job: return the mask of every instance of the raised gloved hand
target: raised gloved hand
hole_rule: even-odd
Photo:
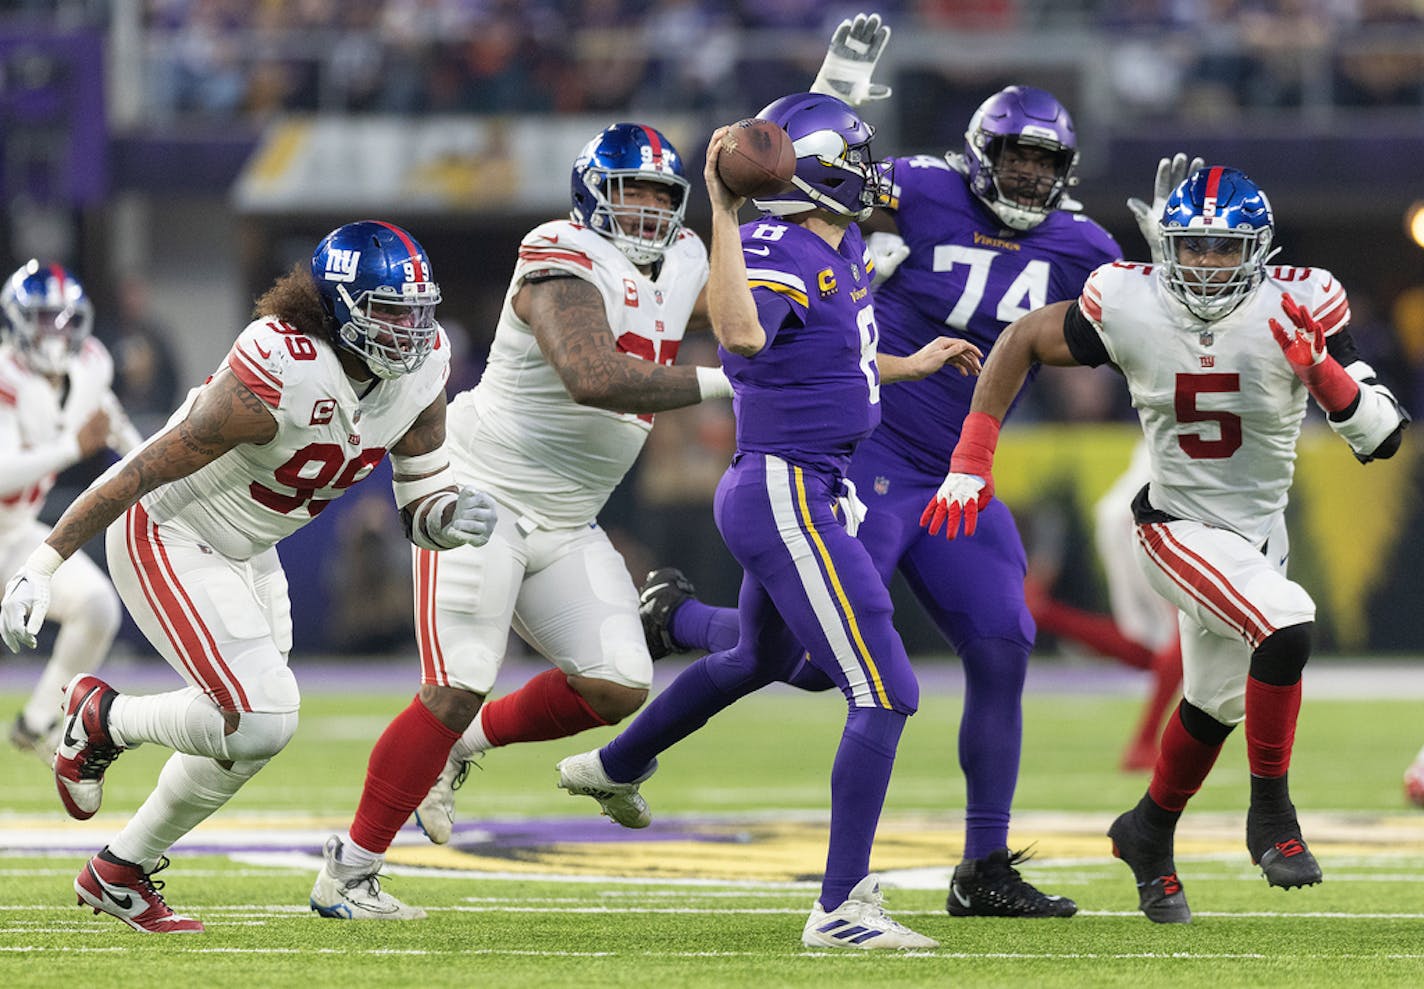
[[[1324,330],[1305,306],[1298,304],[1289,293],[1282,293],[1281,307],[1293,326],[1289,331],[1274,317],[1267,320],[1271,331],[1296,376],[1306,385],[1311,394],[1327,413],[1344,410],[1353,402],[1359,391],[1359,385],[1341,365],[1328,354]]]
[[[978,513],[987,506],[994,494],[992,471],[994,453],[1001,424],[995,417],[983,412],[971,412],[964,420],[959,441],[952,455],[950,472],[922,514],[919,524],[935,536],[944,525],[946,538],[952,540],[957,536],[962,518],[966,537],[976,532]]]
[[[30,556],[21,570],[10,579],[6,586],[3,599],[0,603],[0,636],[11,651],[18,653],[23,648],[35,648],[37,640],[36,636],[43,624],[50,604],[50,585],[52,576],[64,560],[48,543],[42,543]]]
[[[879,13],[858,13],[854,18],[842,21],[835,30],[826,55],[810,91],[834,96],[856,107],[869,100],[882,100],[891,96],[891,87],[870,82],[874,69],[890,37],[891,29],[883,24]]]
[[[890,277],[898,267],[910,255],[910,249],[899,235],[886,232],[872,232],[865,240],[874,268],[872,285],[878,285]]]
[[[1128,198],[1127,203],[1149,248],[1151,260],[1159,264],[1165,260],[1165,249],[1160,228],[1160,220],[1167,201],[1173,190],[1187,178],[1204,166],[1204,160],[1199,157],[1188,160],[1187,154],[1179,152],[1171,158],[1163,158],[1159,160],[1154,186],[1153,200],[1150,206],[1137,197]]]
[[[462,486],[457,494],[453,516],[441,534],[444,541],[473,546],[482,546],[488,541],[496,526],[497,520],[497,504],[490,495],[476,489]]]

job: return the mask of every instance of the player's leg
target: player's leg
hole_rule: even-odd
[[[1152,583],[1189,618],[1183,624],[1184,711],[1190,705],[1227,728],[1246,720],[1248,760],[1252,776],[1247,847],[1272,884],[1288,887],[1319,882],[1320,870],[1302,838],[1288,791],[1287,775],[1300,702],[1300,677],[1309,656],[1315,606],[1306,592],[1283,574],[1286,556],[1284,524],[1278,524],[1263,552],[1235,535],[1197,523],[1160,521],[1138,526],[1144,569]],[[1174,726],[1170,723],[1163,740],[1163,756],[1154,775],[1189,797],[1193,774],[1174,780],[1167,750]],[[1210,643],[1212,637],[1234,643],[1230,655],[1224,646],[1208,650],[1186,636],[1191,624],[1203,630],[1197,637]],[[1209,763],[1198,771],[1203,779]]]
[[[406,708],[388,725],[372,749],[362,794],[349,832],[327,860],[343,876],[373,875],[399,829],[414,812],[423,831],[437,843],[448,842],[453,824],[453,786],[470,754],[454,752],[463,735],[470,732],[482,700],[492,687],[506,651],[510,621],[527,560],[524,536],[515,526],[512,513],[504,512],[488,544],[436,552],[413,548],[417,645],[421,660],[421,689]],[[390,910],[366,914],[356,903],[349,916],[386,918]],[[330,904],[317,904],[329,908],[325,916],[348,917]]]
[[[513,623],[518,634],[556,666],[512,693],[486,704],[480,717],[489,747],[570,736],[591,728],[617,723],[638,709],[646,699],[651,680],[651,663],[637,615],[637,596],[623,560],[600,527],[583,527],[573,530],[531,533],[531,562],[516,604]]]
[[[870,856],[904,723],[919,705],[919,687],[892,619],[892,606],[885,580],[861,541],[850,536],[832,510],[836,493],[830,480],[769,456],[761,470],[750,471],[740,504],[723,503],[719,523],[735,556],[752,564],[796,644],[807,650],[810,663],[839,688],[847,700],[847,717],[831,772],[831,815],[826,866],[819,897],[803,929],[803,944],[821,947],[843,947],[856,928],[878,931],[870,946],[885,948],[934,947],[938,944],[894,921],[882,909],[876,878],[869,873]]]
[[[1035,629],[1022,592],[1027,560],[1011,514],[1002,502],[992,502],[981,515],[974,539],[949,541],[921,530],[902,561],[901,570],[918,600],[961,658],[965,674],[965,697],[958,738],[959,760],[966,786],[966,827],[963,859],[955,871],[945,906],[953,916],[1071,917],[1078,908],[1071,899],[1044,893],[1023,879],[1017,868],[1026,857],[1009,849],[1009,827],[1022,747],[1022,693]]]
[[[198,922],[173,914],[148,878],[167,864],[165,852],[177,840],[226,803],[257,770],[283,748],[295,730],[300,696],[286,663],[291,634],[285,582],[275,551],[244,562],[226,560],[174,527],[156,525],[137,505],[107,531],[107,548],[114,584],[135,620],[159,652],[193,686],[152,696],[121,695],[97,678],[81,674],[68,685],[66,734],[56,758],[56,775],[67,809],[85,816],[97,810],[102,791],[102,765],[96,775],[91,754],[97,751],[104,766],[123,748],[146,741],[176,749],[152,793],[114,840],[91,860],[74,884],[80,900],[141,930],[179,932],[203,929]]]

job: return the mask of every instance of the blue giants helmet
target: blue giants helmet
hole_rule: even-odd
[[[1202,321],[1215,321],[1227,315],[1251,294],[1263,279],[1274,233],[1273,213],[1265,193],[1245,173],[1230,167],[1209,166],[1196,171],[1170,194],[1160,221],[1164,247],[1163,275],[1167,289]],[[1234,266],[1182,265],[1179,251],[1186,246],[1195,253],[1228,251],[1237,257]]]
[[[782,97],[762,109],[756,116],[780,125],[791,138],[798,162],[790,187],[772,197],[753,201],[764,212],[782,216],[818,209],[859,220],[867,218],[874,207],[887,204],[892,179],[871,156],[870,142],[875,129],[863,121],[854,109],[836,97],[806,92]]]
[[[657,129],[634,123],[617,123],[605,129],[585,146],[572,166],[572,219],[607,238],[636,265],[654,264],[674,241],[682,228],[689,186],[682,159],[672,144]],[[624,204],[624,183],[635,181],[655,182],[667,185],[672,196],[672,206],[669,210],[648,205]]]
[[[62,376],[92,330],[93,308],[80,282],[63,266],[31,259],[8,278],[0,292],[0,310],[3,314],[3,325],[0,331],[30,369],[41,374]]]
[[[973,115],[965,135],[965,157],[970,188],[1010,229],[1025,230],[1035,227],[1058,207],[1066,189],[1078,181],[1072,174],[1078,160],[1076,133],[1069,113],[1050,93],[1030,86],[1009,86],[985,100]],[[1027,183],[1000,172],[1002,154],[1010,146],[1042,149],[1052,154],[1053,177]]]
[[[406,230],[388,222],[367,220],[346,224],[329,233],[316,248],[311,259],[311,272],[327,315],[336,322],[336,343],[358,356],[375,375],[386,380],[416,371],[431,353],[439,332],[434,315],[441,291],[433,280],[430,262],[423,248]]]

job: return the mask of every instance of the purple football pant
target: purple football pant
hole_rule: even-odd
[[[920,469],[881,441],[879,432],[860,445],[849,473],[869,511],[858,533],[883,581],[888,584],[897,567],[929,616],[960,657],[965,671],[965,701],[958,734],[959,761],[966,780],[966,838],[964,858],[976,859],[1007,845],[1011,804],[1017,780],[1022,741],[1021,697],[1035,631],[1022,594],[1027,559],[1011,513],[1001,501],[992,501],[980,515],[975,535],[950,541],[920,528],[919,517],[944,478]],[[689,647],[724,648],[737,616],[731,609],[714,609],[690,600],[673,613],[673,639]],[[813,666],[794,672],[788,681],[806,689],[826,689],[831,683]]]
[[[836,478],[769,456],[740,454],[719,484],[715,504],[716,520],[730,551],[745,570],[737,611],[741,638],[728,650],[707,655],[687,668],[599,753],[606,771],[614,781],[629,781],[644,773],[658,754],[704,725],[712,715],[754,690],[792,675],[808,651],[810,663],[840,688],[849,704],[847,722],[832,770],[832,807],[829,849],[820,902],[828,910],[840,905],[851,888],[868,873],[870,852],[904,721],[918,706],[918,685],[891,617],[890,595],[861,543],[846,533],[832,511]]]

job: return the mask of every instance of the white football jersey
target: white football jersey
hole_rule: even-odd
[[[1282,293],[1290,293],[1332,335],[1347,324],[1350,313],[1345,291],[1329,272],[1318,268],[1268,267],[1264,281],[1236,310],[1217,322],[1204,324],[1168,293],[1155,266],[1120,261],[1098,268],[1087,281],[1079,301],[1082,312],[1096,326],[1113,363],[1123,372],[1151,451],[1151,505],[1171,515],[1219,526],[1260,545],[1286,507],[1308,394],[1273,337],[1268,319],[1291,326],[1281,307]]]
[[[265,550],[306,523],[349,487],[367,476],[441,392],[449,372],[450,348],[442,330],[430,356],[415,373],[377,382],[362,398],[367,385],[353,383],[346,375],[331,343],[315,341],[276,318],[261,318],[245,327],[223,362],[266,406],[277,422],[276,437],[262,445],[242,444],[193,474],[155,490],[141,500],[154,521],[177,521],[224,556],[243,561]],[[200,390],[196,388],[168,422],[170,429],[184,418]]]
[[[66,387],[58,389],[46,376],[33,372],[9,345],[0,345],[0,459],[7,453],[53,448],[60,435],[73,434],[102,406],[112,411],[110,444],[125,454],[140,440],[121,412],[111,389],[114,371],[112,357],[100,341],[89,336],[69,363]],[[23,529],[37,518],[46,496],[54,484],[56,473],[50,472],[29,481],[25,489],[0,498],[0,542],[6,533]]]
[[[606,315],[620,351],[666,365],[674,363],[690,315],[708,274],[707,252],[698,235],[685,228],[664,256],[655,279],[643,274],[607,238],[571,221],[559,220],[540,225],[523,238],[483,377],[476,387],[454,398],[448,414],[448,445],[460,481],[485,490],[545,528],[581,525],[592,521],[638,455],[652,426],[653,415],[620,414],[574,403],[555,369],[546,361],[531,330],[513,311],[513,298],[530,272],[556,270],[590,281],[603,297]]]

